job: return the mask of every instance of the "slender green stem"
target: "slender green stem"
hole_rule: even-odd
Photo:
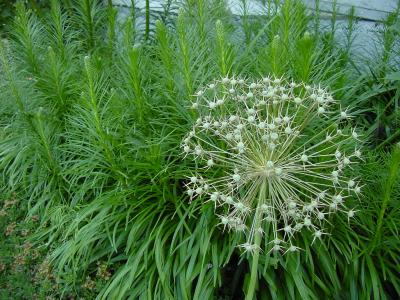
[[[86,0],[84,4],[85,6],[85,14],[86,20],[87,32],[88,46],[91,51],[94,47],[94,29],[93,22],[92,9],[90,1]]]
[[[251,275],[245,300],[253,300],[256,286],[256,282],[258,281],[258,266],[260,251],[260,246],[262,237],[262,233],[258,231],[260,227],[262,219],[261,210],[261,206],[264,202],[266,193],[267,182],[263,182],[261,186],[259,195],[258,204],[256,210],[256,215],[254,223],[255,228],[254,245],[256,246],[256,250],[254,251],[251,269]]]
[[[148,0],[146,0],[145,7],[145,40],[147,41],[149,39],[150,27],[150,1]]]
[[[388,205],[391,198],[393,187],[394,184],[398,175],[400,160],[400,144],[397,144],[394,149],[392,154],[392,158],[390,162],[390,167],[389,174],[388,178],[384,187],[383,196],[383,200],[380,212],[377,223],[375,234],[373,241],[371,245],[370,254],[376,246],[379,241],[381,237],[381,232],[383,224],[385,213]]]

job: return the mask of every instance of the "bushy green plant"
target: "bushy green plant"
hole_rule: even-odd
[[[395,208],[398,186],[397,169],[391,168],[390,185],[384,186],[384,200],[368,188],[359,200],[348,204],[359,210],[349,225],[347,215],[334,217],[322,242],[317,239],[311,247],[312,237],[306,234],[299,235],[298,246],[303,250],[289,255],[261,253],[251,280],[249,267],[255,260],[251,253],[244,253],[236,246],[244,242],[240,237],[223,231],[214,217],[214,204],[190,199],[185,191],[188,169],[194,169],[195,163],[182,158],[181,142],[197,118],[190,108],[195,92],[213,79],[234,75],[255,79],[269,74],[312,85],[325,85],[344,108],[358,113],[359,93],[366,82],[349,66],[352,58],[348,51],[337,46],[334,36],[328,39],[313,28],[319,17],[311,17],[297,1],[285,1],[282,5],[270,0],[266,5],[266,14],[253,22],[249,17],[236,23],[221,1],[185,1],[176,18],[167,25],[160,20],[155,23],[155,30],[138,31],[134,19],[119,20],[114,8],[99,1],[87,0],[72,2],[66,10],[53,0],[47,17],[38,17],[19,2],[10,40],[0,43],[0,91],[0,167],[5,189],[18,192],[28,206],[28,216],[40,215],[40,225],[31,241],[46,251],[60,287],[60,297],[79,293],[89,286],[99,299],[209,299],[230,297],[243,298],[250,285],[256,288],[257,299],[304,299],[335,298],[366,299],[372,296],[384,299],[399,294],[399,281],[395,274],[399,256],[396,238],[399,217]],[[348,173],[352,176],[364,176],[379,185],[375,170],[381,168],[375,161],[391,161],[386,155],[366,150],[364,161]],[[366,123],[354,118],[349,122],[362,131]],[[389,255],[381,255],[388,243],[391,248]],[[229,279],[237,284],[228,292]],[[391,211],[391,218],[384,218]]]
[[[3,35],[5,32],[5,28],[7,28],[12,21],[15,14],[15,10],[16,0],[2,0],[0,3],[0,35]],[[49,7],[50,1],[48,0],[30,0],[26,1],[25,0],[26,6],[34,10],[36,14],[44,14]]]

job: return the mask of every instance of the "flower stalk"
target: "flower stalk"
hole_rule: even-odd
[[[246,300],[252,300],[254,296],[257,280],[258,282],[258,263],[261,249],[260,247],[263,233],[259,230],[255,231],[254,243],[255,247],[252,258],[251,273],[250,279],[248,287],[248,290],[246,294]],[[255,218],[254,222],[255,228],[261,228],[262,219],[261,204],[265,202],[266,193],[266,189],[267,183],[263,182],[260,189],[259,198],[259,202],[258,200],[259,205],[256,210]]]

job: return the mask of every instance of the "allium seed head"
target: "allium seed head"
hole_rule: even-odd
[[[215,192],[211,194],[210,199],[210,200],[214,202],[217,201],[218,197],[218,194],[219,193]]]
[[[291,134],[293,131],[288,125],[285,129],[285,133],[287,134]]]
[[[195,154],[199,156],[200,155],[203,153],[202,148],[198,146],[196,146],[195,149]]]
[[[271,140],[277,140],[279,137],[278,133],[274,132],[273,131],[270,135]]]
[[[282,175],[283,170],[281,169],[283,168],[278,167],[276,168],[275,169],[275,174],[278,176]]]
[[[223,225],[227,225],[229,223],[229,219],[227,217],[223,216],[221,218],[221,222]]]
[[[251,123],[255,122],[256,118],[255,120],[255,116],[251,116],[253,115],[249,116],[248,117],[247,119],[249,123]]]
[[[315,231],[314,235],[316,238],[320,238],[322,236],[322,232],[320,230],[316,230],[318,231]]]
[[[274,90],[270,90],[267,95],[267,97],[273,97],[275,93],[275,91]]]
[[[234,174],[232,177],[232,178],[235,182],[239,182],[241,178],[242,177],[238,174]]]
[[[258,128],[260,129],[264,129],[266,127],[266,123],[262,121],[258,124]]]
[[[288,225],[284,227],[284,231],[287,233],[290,233],[292,231],[292,227],[289,225]]]
[[[307,226],[311,226],[312,223],[310,218],[308,217],[307,216],[304,220],[304,225]]]
[[[302,99],[298,97],[295,97],[294,100],[295,104],[299,105],[300,104],[302,103]]]
[[[185,153],[189,153],[190,151],[190,147],[188,145],[184,145],[184,151]]]
[[[341,110],[339,104],[325,88],[308,86],[302,83],[287,82],[282,78],[266,77],[256,81],[227,77],[209,84],[195,100],[198,118],[182,141],[183,154],[186,158],[196,160],[194,176],[190,177],[187,184],[187,193],[191,199],[198,197],[214,202],[216,212],[224,228],[238,232],[246,237],[246,242],[241,247],[246,251],[254,252],[260,250],[255,236],[271,241],[268,251],[295,251],[299,249],[294,243],[298,232],[304,230],[311,231],[315,238],[322,238],[324,234],[321,228],[331,214],[347,211],[348,218],[354,216],[354,211],[346,209],[349,197],[360,197],[361,191],[359,183],[347,177],[348,169],[362,157],[358,147],[354,148],[359,140],[359,135],[351,126],[347,113]]]
[[[224,198],[226,203],[230,204],[234,204],[233,197],[231,196],[227,196]]]

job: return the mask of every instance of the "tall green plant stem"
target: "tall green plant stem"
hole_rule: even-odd
[[[254,222],[254,225],[256,229],[254,239],[254,244],[256,248],[254,252],[252,261],[251,270],[250,281],[248,286],[248,290],[246,294],[246,300],[253,300],[257,281],[258,281],[258,265],[260,252],[260,248],[262,233],[257,230],[260,226],[262,221],[261,206],[265,201],[267,183],[268,182],[264,181],[261,186],[259,195],[258,204],[256,210],[256,218]]]
[[[87,0],[84,2],[84,6],[85,10],[84,9],[85,14],[87,30],[87,35],[88,45],[90,50],[94,48],[95,41],[94,34],[94,27],[93,20],[92,9],[91,4],[89,0]]]
[[[174,84],[174,54],[171,47],[170,37],[167,29],[164,23],[157,19],[156,24],[156,36],[158,43],[158,52],[164,68],[165,72],[163,72],[164,78],[168,92],[172,97],[174,93],[175,82]]]
[[[150,1],[148,0],[146,0],[145,7],[145,40],[147,41],[149,39],[150,29]]]
[[[177,23],[178,42],[179,48],[179,59],[181,62],[181,73],[185,82],[186,94],[188,96],[193,94],[193,82],[191,66],[191,50],[188,39],[187,25],[184,13],[185,12],[181,11],[178,16]]]
[[[221,21],[217,20],[215,25],[216,33],[217,56],[217,61],[220,72],[222,76],[227,76],[231,70],[232,66],[231,52],[232,48],[227,41],[225,32],[224,27]]]
[[[384,218],[385,213],[388,205],[391,198],[393,186],[395,184],[398,174],[400,162],[400,142],[394,148],[390,162],[390,168],[389,172],[388,177],[385,183],[383,193],[383,200],[380,212],[377,223],[375,234],[373,241],[371,245],[370,252],[372,252],[378,243],[381,236],[381,232],[383,224]]]

